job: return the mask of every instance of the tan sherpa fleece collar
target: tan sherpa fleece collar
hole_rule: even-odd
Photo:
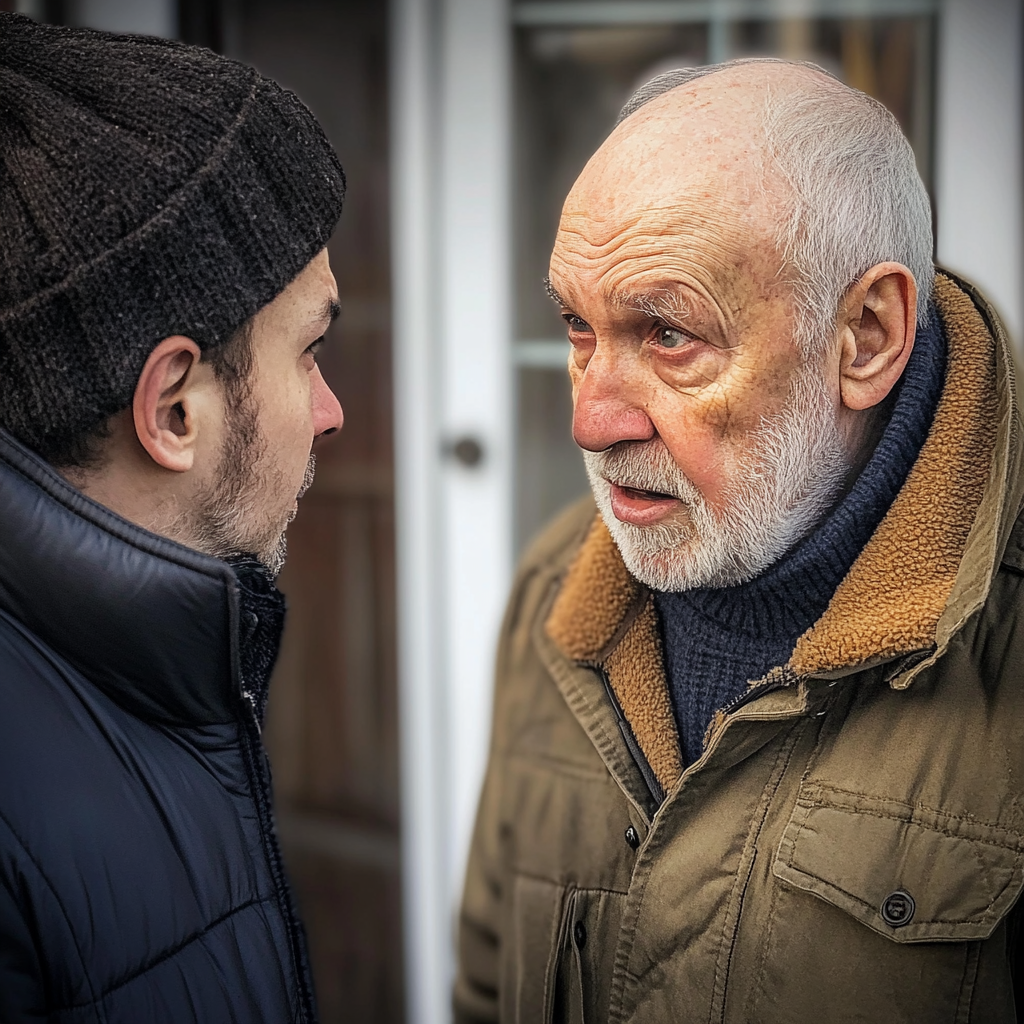
[[[941,654],[952,635],[983,601],[1021,501],[1020,449],[1012,370],[1004,332],[995,315],[971,287],[942,272],[937,277],[935,298],[949,343],[946,378],[931,430],[899,495],[816,624],[798,640],[788,666],[799,676],[835,675],[862,666],[922,651],[930,655],[916,665],[915,672]],[[602,667],[639,744],[663,787],[668,789],[681,772],[680,746],[670,702],[653,597],[627,570],[604,523],[598,515],[568,570],[546,622],[546,631],[569,659]],[[908,670],[893,685],[908,685],[913,673]]]

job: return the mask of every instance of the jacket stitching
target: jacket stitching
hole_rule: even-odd
[[[764,939],[758,964],[756,979],[751,988],[747,1003],[746,1020],[756,1020],[758,1015],[754,1012],[758,1004],[762,1002],[764,996],[766,968],[772,948],[777,917],[776,908],[782,887],[772,884],[769,888],[769,902],[767,910],[767,922]]]
[[[232,917],[254,905],[269,902],[273,897],[255,897],[232,909],[142,966],[118,980],[91,1001],[93,1003],[75,1004],[62,1008],[67,1010],[79,1009],[104,1000],[112,994],[176,955],[188,946],[197,941]]]
[[[544,883],[565,889],[572,888],[582,893],[589,894],[601,894],[619,897],[627,896],[629,892],[598,886],[581,886],[572,881],[564,879],[558,879],[528,871],[521,870],[513,866],[510,870],[515,878]]]
[[[793,729],[792,734],[784,743],[778,754],[763,791],[756,826],[751,828],[742,854],[750,853],[750,860],[738,896],[735,888],[740,884],[738,875],[725,912],[712,990],[712,1000],[709,1012],[709,1022],[714,1018],[716,1000],[722,999],[718,1019],[724,1021],[729,978],[733,961],[745,896],[757,859],[757,839],[761,833],[775,797],[795,754],[796,748],[804,730]],[[732,936],[729,942],[730,914],[733,904],[738,904],[735,919],[731,922]],[[728,941],[728,952],[722,965],[722,949]]]
[[[315,1001],[303,933],[294,909],[280,850],[274,830],[268,762],[259,737],[258,726],[254,717],[242,731],[244,749],[246,753],[248,774],[264,852],[270,867],[274,891],[272,898],[280,911],[286,932],[289,957],[295,980],[302,1021],[315,1019]]]
[[[956,1024],[966,1024],[970,1021],[974,992],[976,985],[981,949],[981,942],[969,943],[966,952],[964,970],[962,976],[959,997],[955,1017]]]
[[[25,856],[33,866],[45,884],[62,913],[77,954],[84,979],[93,998],[90,1002],[95,1003],[97,999],[90,975],[86,967],[85,960],[69,915],[56,889],[23,839],[7,817],[0,810],[0,819],[6,826],[19,845]],[[87,1002],[84,1006],[90,1006]]]
[[[831,801],[810,799],[806,797],[800,797],[796,803],[808,810],[826,808],[914,825],[925,830],[967,842],[1005,849],[1019,854],[1024,844],[1024,836],[1012,829],[978,821],[967,816],[953,815],[921,807],[951,820],[995,831],[1007,832],[1016,837],[1016,842],[989,838],[976,837],[925,822],[912,813],[908,817],[869,807],[855,807]]]

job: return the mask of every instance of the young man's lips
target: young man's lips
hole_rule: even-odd
[[[610,482],[610,495],[612,511],[618,520],[640,526],[651,525],[660,521],[681,505],[680,499],[667,495],[625,487]]]

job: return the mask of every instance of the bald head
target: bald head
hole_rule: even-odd
[[[727,232],[735,230],[773,244],[777,235],[779,182],[766,183],[764,152],[764,91],[768,78],[783,74],[792,79],[808,72],[787,66],[745,65],[695,79],[656,96],[620,123],[586,166],[566,200],[561,228],[569,231],[585,222],[593,226],[644,218],[661,222],[664,229],[681,218],[695,222],[712,215]]]

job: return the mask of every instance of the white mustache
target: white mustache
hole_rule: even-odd
[[[584,452],[585,458],[591,469],[608,482],[617,486],[642,491],[653,492],[670,496],[689,504],[699,500],[699,492],[678,466],[661,438],[653,438],[649,441],[633,442],[621,442],[601,452]]]

